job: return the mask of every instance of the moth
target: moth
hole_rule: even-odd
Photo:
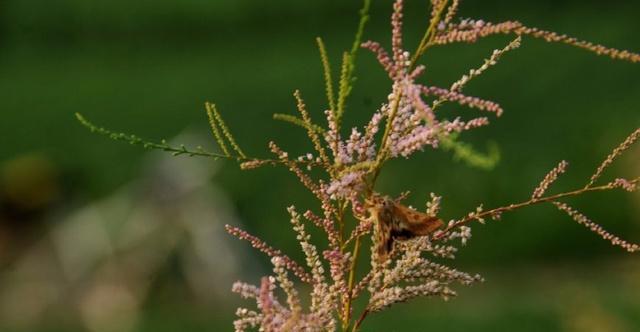
[[[394,240],[405,240],[420,236],[429,235],[445,225],[441,219],[405,206],[401,204],[397,201],[387,196],[379,196],[375,195],[368,203],[368,208],[370,216],[373,220],[375,229],[374,235],[375,247],[378,257],[378,261],[381,263],[386,261],[393,247]]]

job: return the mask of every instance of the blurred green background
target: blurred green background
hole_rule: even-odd
[[[202,104],[215,101],[243,148],[255,156],[268,156],[267,143],[272,139],[295,156],[312,149],[301,129],[270,119],[273,113],[294,113],[293,89],[301,89],[313,116],[319,119],[325,107],[321,68],[314,38],[322,36],[336,65],[341,51],[350,47],[360,2],[332,0],[323,2],[226,0],[85,1],[5,0],[0,3],[0,205],[0,331],[206,331],[229,330],[236,305],[245,304],[228,291],[232,279],[255,281],[269,270],[267,258],[252,255],[245,245],[221,234],[224,220],[241,225],[300,259],[294,237],[289,228],[285,207],[293,203],[301,210],[318,206],[292,175],[281,169],[266,168],[242,173],[234,163],[201,159],[179,162],[91,134],[72,116],[77,111],[102,126],[156,140],[180,135],[177,141],[213,146]],[[507,112],[490,126],[460,136],[482,151],[490,141],[498,144],[503,160],[491,172],[467,167],[442,151],[427,151],[408,161],[396,160],[382,173],[378,190],[392,195],[411,189],[410,203],[421,207],[431,191],[443,195],[443,216],[455,219],[480,204],[490,207],[526,199],[544,174],[564,158],[570,162],[569,173],[556,184],[554,191],[581,187],[608,152],[640,125],[640,65],[600,57],[582,50],[525,38],[521,48],[505,56],[500,64],[469,85],[466,93],[499,102]],[[460,254],[455,266],[485,275],[486,283],[459,291],[461,297],[449,302],[422,300],[371,317],[364,325],[364,331],[422,331],[429,329],[451,331],[640,331],[640,265],[637,258],[609,245],[548,205],[504,215],[503,221],[475,227],[474,238]],[[464,0],[460,15],[494,22],[511,19],[610,46],[639,52],[640,2],[554,1],[509,2]],[[621,191],[575,198],[569,202],[616,234],[640,242],[640,196]],[[501,35],[474,44],[435,49],[426,55],[427,72],[423,80],[445,87],[512,39]],[[362,51],[346,120],[349,126],[362,124],[387,96],[390,83],[372,55]],[[405,41],[412,50],[426,26],[426,1],[406,1]],[[391,1],[375,1],[365,37],[388,44]],[[606,173],[607,178],[637,176],[640,172],[639,148],[634,148]],[[239,262],[223,280],[197,271],[217,266],[221,259]],[[129,229],[152,229],[141,242],[130,240]],[[99,227],[87,231],[81,211],[89,211]],[[144,227],[122,226],[144,218]],[[205,289],[215,286],[223,289],[204,297]],[[124,267],[144,267],[139,275]],[[211,239],[196,234],[218,234]],[[217,218],[220,209],[229,217]]]

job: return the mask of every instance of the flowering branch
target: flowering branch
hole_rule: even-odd
[[[451,231],[467,224],[472,221],[484,222],[485,218],[499,219],[503,213],[529,206],[549,202],[553,204],[561,210],[566,212],[576,221],[586,226],[598,234],[603,238],[611,241],[613,245],[620,246],[630,252],[634,252],[639,250],[638,245],[629,243],[610,234],[583,215],[563,203],[558,202],[559,199],[568,197],[581,195],[590,192],[611,190],[621,188],[629,192],[637,190],[640,177],[630,180],[619,178],[606,184],[598,186],[594,186],[595,182],[609,165],[635,142],[640,136],[640,127],[626,138],[602,163],[591,177],[585,187],[571,191],[543,197],[543,195],[548,188],[559,176],[565,172],[568,164],[566,161],[562,161],[553,169],[549,172],[534,191],[530,200],[519,203],[492,209],[487,211],[479,211],[472,213],[461,219],[451,221],[446,228],[435,236],[436,240],[444,237]]]
[[[387,161],[398,158],[409,158],[415,153],[432,148],[442,148],[483,167],[496,163],[500,156],[493,148],[488,157],[477,154],[469,145],[456,141],[461,133],[489,125],[490,117],[457,116],[452,119],[442,117],[438,108],[448,101],[499,118],[505,110],[495,101],[463,94],[464,86],[496,64],[504,54],[519,47],[524,35],[567,44],[616,59],[639,62],[640,55],[609,48],[551,32],[527,27],[516,21],[507,21],[497,24],[467,19],[454,23],[459,7],[459,0],[432,0],[428,26],[413,55],[403,48],[403,0],[395,0],[391,20],[391,49],[388,53],[379,42],[362,41],[372,0],[364,0],[353,46],[342,54],[339,79],[334,83],[329,59],[324,42],[317,38],[327,98],[326,126],[313,122],[299,90],[294,93],[299,116],[278,114],[273,117],[304,128],[314,150],[294,157],[273,142],[268,143],[274,159],[249,158],[240,147],[214,105],[207,103],[206,108],[213,135],[220,148],[220,153],[145,141],[133,135],[112,132],[94,125],[78,114],[78,120],[92,131],[133,144],[174,153],[238,161],[242,169],[251,169],[267,165],[283,166],[290,170],[318,200],[322,213],[307,212],[300,214],[294,206],[287,208],[291,224],[305,258],[306,268],[258,238],[236,227],[227,225],[226,229],[231,235],[249,242],[255,249],[270,256],[274,274],[262,278],[259,287],[237,282],[231,290],[256,301],[257,311],[239,307],[234,325],[236,332],[256,328],[262,331],[358,331],[366,317],[373,313],[420,296],[448,299],[456,296],[454,285],[470,285],[484,280],[479,276],[460,271],[440,261],[455,258],[459,246],[464,246],[471,238],[471,222],[484,223],[486,218],[499,219],[503,213],[538,204],[550,203],[604,239],[630,252],[640,251],[640,247],[608,232],[584,215],[559,200],[592,192],[619,189],[634,191],[640,186],[640,177],[631,180],[619,178],[605,184],[595,185],[605,170],[640,137],[640,129],[636,130],[604,160],[584,187],[556,194],[545,194],[551,185],[565,172],[568,164],[562,161],[547,174],[534,190],[528,200],[484,211],[482,206],[463,217],[445,224],[439,216],[442,197],[432,194],[424,212],[401,204],[404,194],[395,199],[375,191],[377,180]],[[518,37],[501,49],[495,50],[478,68],[472,69],[446,89],[418,82],[427,67],[418,63],[429,48],[457,42],[471,43],[492,34],[514,34]],[[371,51],[391,80],[389,95],[380,107],[372,111],[368,122],[345,133],[342,121],[355,81],[356,58],[361,47]],[[304,219],[318,227],[327,240],[324,250],[313,243],[305,227]],[[288,277],[290,272],[311,289],[311,302],[308,308],[303,305],[297,284]],[[366,305],[359,314],[355,313],[354,302],[363,296],[367,297]],[[369,271],[361,278],[357,277],[356,268],[369,265]],[[368,236],[372,238],[369,256],[364,245]],[[278,286],[283,290],[283,301],[274,293]],[[318,168],[324,172],[309,172]]]

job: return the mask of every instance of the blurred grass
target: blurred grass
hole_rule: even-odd
[[[635,331],[640,324],[640,265],[634,259],[613,260],[607,259],[585,264],[551,264],[543,266],[530,266],[522,265],[506,268],[483,268],[470,270],[482,273],[486,278],[486,282],[469,288],[459,288],[459,297],[446,302],[435,299],[421,299],[408,304],[399,304],[383,312],[371,314],[363,324],[362,331],[416,332],[428,330],[457,331],[566,331],[570,332]],[[230,330],[230,322],[233,318],[231,311],[222,307],[205,310],[193,306],[187,298],[171,297],[172,302],[160,301],[150,303],[135,330],[140,332],[205,331]],[[56,327],[38,329],[37,332],[54,332],[83,331],[74,325],[61,324]],[[33,330],[2,330],[8,332],[33,332]]]
[[[270,119],[273,113],[294,113],[293,89],[300,89],[315,117],[320,118],[324,107],[321,69],[313,37],[323,36],[335,65],[339,51],[349,46],[359,3],[338,1],[261,3],[249,0],[187,1],[82,1],[8,0],[0,3],[0,132],[0,163],[34,151],[46,154],[65,171],[66,185],[85,200],[104,196],[133,178],[144,152],[90,134],[75,122],[73,112],[81,112],[100,125],[154,139],[170,138],[187,127],[208,130],[202,103],[208,100],[216,103],[243,147],[254,155],[267,156],[266,142],[274,139],[294,155],[311,149],[300,129]],[[599,57],[580,50],[525,38],[522,48],[506,56],[500,64],[469,86],[467,93],[500,102],[507,112],[489,127],[461,137],[482,149],[490,139],[500,145],[502,162],[491,172],[467,168],[442,151],[427,151],[411,161],[394,161],[382,174],[379,190],[393,194],[412,189],[411,203],[420,207],[431,190],[444,196],[444,217],[455,218],[483,203],[488,207],[526,198],[545,173],[563,159],[570,161],[569,172],[555,189],[580,187],[605,155],[640,123],[638,96],[640,92],[640,66]],[[551,261],[577,261],[588,266],[594,257],[620,257],[624,255],[550,207],[537,207],[504,216],[504,221],[477,228],[472,242],[460,255],[460,264],[490,268],[505,267],[506,280],[510,278],[508,267],[527,263],[547,264]],[[518,19],[529,25],[552,30],[611,46],[639,51],[637,40],[639,3],[621,2],[611,5],[593,1],[539,1],[534,3],[464,2],[461,15],[491,20]],[[249,230],[294,253],[295,241],[288,228],[285,206],[295,204],[301,209],[316,208],[311,196],[284,170],[265,169],[241,173],[234,164],[227,163],[216,180],[227,190]],[[453,330],[471,327],[502,330],[503,323],[517,330],[540,325],[556,331],[560,325],[549,310],[527,302],[528,293],[517,294],[494,310],[507,310],[504,317],[485,323],[460,320],[460,315],[436,304],[424,319],[444,316],[442,328]],[[460,45],[427,53],[427,81],[445,86],[481,62],[492,50],[509,42],[509,37],[495,37],[472,46]],[[610,230],[639,239],[638,197],[619,192],[582,198],[571,202]],[[388,94],[388,82],[370,53],[362,52],[357,74],[359,78],[346,119],[352,125],[363,122]],[[425,25],[423,1],[408,2],[405,41],[414,46]],[[387,43],[389,2],[375,4],[367,37]],[[637,176],[639,164],[636,150],[608,172],[608,176]],[[472,301],[511,291],[487,288],[485,293],[462,293],[461,301]],[[149,330],[172,331],[171,324],[151,314]],[[449,108],[448,114],[456,114],[459,109]]]

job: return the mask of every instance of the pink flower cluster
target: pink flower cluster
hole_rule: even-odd
[[[461,105],[495,113],[500,116],[502,109],[497,103],[467,96],[455,91],[423,85],[415,82],[426,69],[422,66],[414,66],[410,53],[402,49],[402,27],[401,20],[402,1],[396,1],[392,18],[392,59],[379,43],[368,41],[361,45],[376,54],[378,60],[393,81],[393,88],[387,102],[379,111],[390,123],[388,139],[382,149],[389,151],[391,158],[400,156],[407,157],[417,151],[423,150],[425,146],[437,147],[441,138],[455,132],[459,132],[486,125],[490,122],[484,117],[477,118],[467,121],[459,119],[438,121],[435,111],[437,104],[446,101],[456,102]],[[438,102],[428,103],[426,97],[436,96]]]

